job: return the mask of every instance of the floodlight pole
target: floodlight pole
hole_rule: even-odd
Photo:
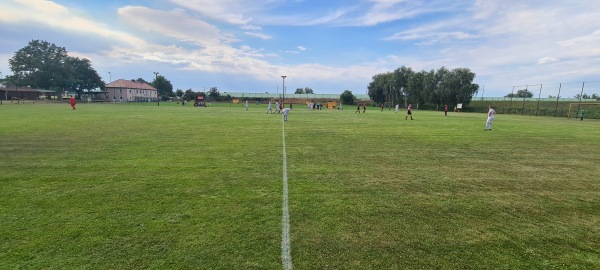
[[[159,89],[157,88],[156,88],[157,94],[157,106],[160,106]],[[159,72],[153,72],[155,75],[155,83],[157,83],[157,78],[159,74]]]
[[[285,78],[288,76],[282,75],[283,83],[282,90],[283,96],[281,106],[282,110],[283,109],[285,105]]]

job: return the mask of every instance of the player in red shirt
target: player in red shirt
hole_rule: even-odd
[[[357,103],[357,111],[356,109],[355,113],[359,113],[360,115],[360,103]]]
[[[445,116],[447,116],[448,109],[448,105],[446,104],[444,108]]]
[[[74,111],[75,109],[76,111],[76,106],[75,108],[76,103],[75,99],[72,95],[70,98],[70,105]]]
[[[363,113],[367,112],[366,111],[366,102],[363,102]]]
[[[411,118],[411,120],[413,120],[412,113],[412,104],[409,104],[408,107],[407,111],[407,115],[406,115],[405,119],[406,121],[409,115]]]

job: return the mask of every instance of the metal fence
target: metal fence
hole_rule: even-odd
[[[498,113],[529,115],[564,117],[575,117],[583,110],[587,118],[600,118],[600,81],[594,81],[592,82],[582,82],[566,83],[513,86],[509,93],[504,97],[483,97],[483,92],[481,97],[477,97],[473,98],[471,103],[465,111],[482,112],[487,111],[488,106],[493,105]],[[521,90],[526,90],[532,93],[533,97],[528,98],[524,97],[514,97]]]

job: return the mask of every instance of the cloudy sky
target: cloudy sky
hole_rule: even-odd
[[[70,56],[87,57],[104,80],[145,78],[152,81],[155,70],[170,80],[175,88],[199,91],[216,85],[220,91],[259,92],[281,92],[282,75],[286,75],[286,89],[309,87],[319,94],[335,94],[347,89],[357,94],[364,94],[373,75],[393,70],[403,65],[411,67],[415,70],[466,67],[477,74],[475,82],[485,87],[485,96],[504,96],[514,85],[586,81],[600,81],[600,6],[596,0],[455,0],[151,0],[85,0],[1,0],[0,17],[0,71],[3,76],[11,73],[8,62],[15,52],[35,39],[45,40],[66,48]]]

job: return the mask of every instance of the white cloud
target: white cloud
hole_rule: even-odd
[[[225,42],[225,43],[237,41],[232,35],[224,33],[214,26],[204,21],[193,18],[184,12],[179,10],[166,11],[154,10],[146,7],[134,6],[127,6],[117,10],[117,12],[121,19],[128,24],[139,28],[145,31],[152,31],[176,38],[182,41],[203,45],[219,43]]]
[[[592,33],[588,35],[581,36],[573,38],[567,40],[559,41],[558,44],[565,47],[574,46],[592,43],[600,41],[600,30],[597,30]]]
[[[244,32],[245,35],[259,38],[264,40],[268,40],[273,38],[272,37],[268,35],[260,33],[254,32]]]
[[[298,46],[297,48],[301,51],[305,51],[307,49],[303,46]]]
[[[33,27],[44,27],[76,34],[83,36],[94,36],[112,40],[114,44],[126,44],[137,47],[143,46],[146,42],[130,34],[120,31],[111,30],[101,23],[96,22],[84,17],[71,13],[69,9],[51,1],[33,0],[16,0],[14,4],[5,5],[0,11],[0,22],[10,25],[30,25]]]
[[[251,25],[244,25],[240,26],[241,29],[248,30],[261,30],[263,29],[259,26]]]
[[[540,58],[537,63],[539,65],[547,64],[552,63],[559,61],[558,59],[550,57],[542,57],[544,58]]]
[[[254,0],[250,5],[248,1],[238,0],[168,0],[171,2],[185,8],[196,12],[205,17],[235,25],[239,25],[252,28],[252,27],[257,27],[249,24],[253,20],[250,14],[266,9],[272,5],[273,0]]]

